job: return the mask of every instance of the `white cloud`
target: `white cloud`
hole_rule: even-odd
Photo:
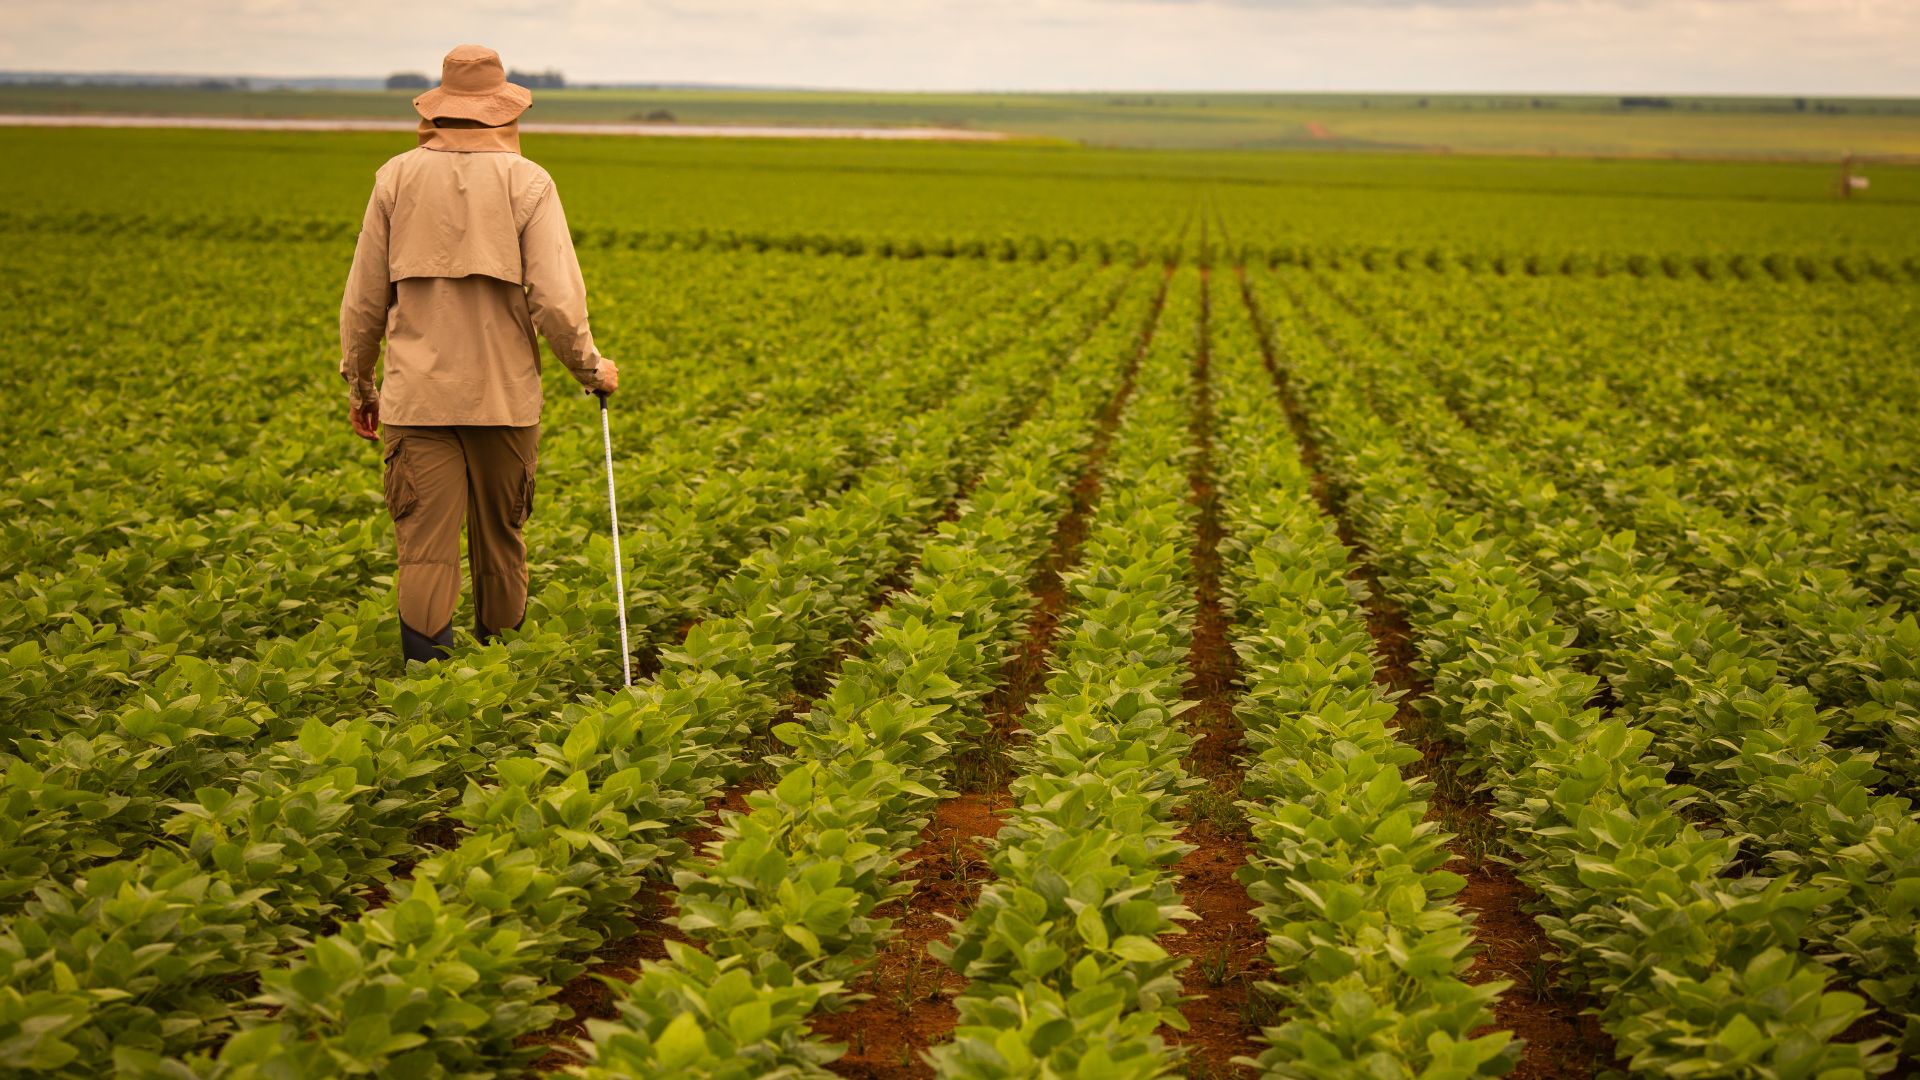
[[[577,81],[663,80],[886,88],[1616,91],[1920,94],[1920,5],[1906,0],[970,0],[437,0],[405,4],[317,0],[98,0],[0,0],[0,67],[36,70],[190,71],[217,74],[377,74],[431,68],[450,44],[476,40],[495,46],[513,66],[560,69]]]

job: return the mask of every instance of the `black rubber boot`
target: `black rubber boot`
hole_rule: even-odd
[[[404,656],[407,661],[430,661],[443,659],[450,655],[453,644],[451,623],[439,633],[430,637],[414,630],[401,622],[401,636]]]

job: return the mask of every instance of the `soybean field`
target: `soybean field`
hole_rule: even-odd
[[[335,336],[340,291],[374,169],[408,141],[384,134],[0,129],[0,280],[8,301],[0,485],[0,1070],[44,1076],[242,1080],[340,1076],[822,1077],[1870,1077],[1920,1070],[1920,169],[1880,166],[1852,200],[1821,164],[1098,150],[1053,145],[874,145],[527,135],[526,153],[552,170],[576,235],[600,345],[624,373],[611,413],[634,687],[624,689],[597,411],[550,358],[525,627],[432,664],[401,665],[379,453],[349,432]]]

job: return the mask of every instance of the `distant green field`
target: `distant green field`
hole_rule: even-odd
[[[1457,95],[1143,94],[901,94],[775,91],[571,89],[539,92],[532,117],[551,122],[634,122],[668,113],[678,123],[804,126],[945,126],[1068,140],[1097,146],[1185,149],[1353,149],[1467,153],[1828,159],[1849,153],[1880,158],[1920,159],[1920,99],[1671,98],[1663,105],[1623,107],[1619,97],[1477,97]],[[335,118],[405,117],[409,92],[274,91],[246,92],[175,88],[0,85],[0,112]]]
[[[1835,196],[1836,168],[1810,162],[1599,160],[1573,158],[1099,149],[1052,144],[950,144],[712,139],[629,139],[539,133],[525,136],[525,150],[560,179],[574,226],[617,244],[725,237],[724,243],[916,244],[929,251],[969,242],[1162,245],[1199,209],[1217,213],[1233,241],[1263,250],[1310,248],[1329,257],[1425,258],[1434,250],[1485,259],[1703,258],[1851,255],[1899,264],[1920,254],[1920,167],[1882,163],[1866,169],[1872,188],[1852,201]],[[63,230],[100,217],[137,232],[161,222],[197,221],[190,232],[235,221],[260,222],[275,236],[288,229],[352,235],[375,167],[414,142],[406,132],[283,132],[0,128],[0,156],[32,166],[0,173],[0,205]],[[207,190],[208,173],[246,181]]]

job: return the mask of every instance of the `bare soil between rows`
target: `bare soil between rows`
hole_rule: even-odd
[[[605,979],[636,980],[644,962],[666,959],[665,941],[678,941],[699,947],[672,926],[674,885],[662,879],[643,889],[633,900],[634,933],[599,948],[594,963],[560,988],[553,1001],[570,1009],[572,1014],[541,1032],[521,1037],[521,1045],[546,1045],[551,1049],[534,1063],[535,1070],[555,1071],[577,1062],[576,1042],[586,1035],[588,1019],[611,1019],[618,1014]],[[748,814],[747,794],[764,786],[769,778],[761,765],[708,802],[700,824],[679,835],[697,852],[719,839],[717,828],[722,812]],[[845,658],[863,649],[873,629],[865,618],[852,637],[842,642],[819,670],[797,681],[785,704],[784,720],[802,719],[814,698],[826,691]],[[881,610],[894,594],[910,585],[918,554],[903,557],[869,598],[869,614]],[[936,521],[952,521],[981,476],[973,469],[957,486]],[[1088,326],[1087,335],[1108,317],[1120,293],[1117,289],[1114,298]],[[1010,414],[1009,431],[1032,406],[1026,404]],[[771,740],[764,732],[755,739]],[[917,849],[912,859],[923,857]]]
[[[847,1052],[828,1067],[839,1075],[867,1080],[931,1076],[921,1053],[952,1036],[959,1018],[953,1002],[968,982],[928,952],[976,902],[980,887],[993,877],[986,856],[1001,824],[999,814],[1012,805],[1005,748],[1019,736],[1020,722],[1032,697],[1044,687],[1053,646],[1070,601],[1063,574],[1076,564],[1102,490],[1103,466],[1116,428],[1157,325],[1166,290],[1165,278],[1143,326],[1119,388],[1097,417],[1095,436],[1046,554],[1028,586],[1035,602],[1019,640],[986,707],[991,736],[959,764],[978,789],[941,803],[913,855],[933,871],[920,877],[906,902],[899,935],[884,948],[854,989],[870,996],[847,1011],[815,1019],[814,1031],[846,1044]]]
[[[1221,597],[1219,497],[1214,483],[1210,273],[1203,263],[1201,308],[1192,367],[1194,406],[1191,434],[1196,450],[1190,472],[1191,500],[1197,509],[1192,559],[1196,607],[1185,699],[1197,703],[1187,716],[1195,738],[1187,771],[1208,786],[1187,804],[1188,823],[1181,838],[1195,847],[1176,865],[1182,902],[1199,918],[1165,943],[1171,955],[1191,961],[1180,975],[1186,997],[1180,1010],[1190,1029],[1184,1033],[1163,1029],[1162,1036],[1185,1050],[1209,1076],[1250,1075],[1250,1071],[1232,1063],[1236,1057],[1256,1056],[1261,1047],[1253,1040],[1265,1011],[1255,984],[1271,976],[1254,904],[1236,873],[1248,860],[1244,820],[1230,804],[1239,797],[1245,739],[1231,706],[1238,687],[1237,667]]]
[[[1312,492],[1352,555],[1352,576],[1367,587],[1366,617],[1378,659],[1376,680],[1399,695],[1395,723],[1423,755],[1414,772],[1433,781],[1426,820],[1444,822],[1454,838],[1448,846],[1457,858],[1450,868],[1468,879],[1455,901],[1471,915],[1478,948],[1468,979],[1475,984],[1504,979],[1514,984],[1495,1002],[1493,1030],[1509,1030],[1524,1041],[1521,1060],[1510,1076],[1519,1080],[1588,1079],[1614,1061],[1613,1043],[1587,1009],[1587,999],[1560,987],[1554,950],[1528,909],[1539,904],[1538,896],[1488,851],[1501,826],[1491,817],[1489,800],[1461,778],[1457,768],[1459,748],[1433,732],[1416,705],[1432,689],[1416,670],[1417,639],[1403,612],[1384,594],[1371,551],[1353,529],[1340,492],[1323,471],[1320,450],[1280,360],[1275,335],[1243,271],[1237,270],[1242,300],[1255,323],[1264,359],[1305,464],[1312,473]]]

